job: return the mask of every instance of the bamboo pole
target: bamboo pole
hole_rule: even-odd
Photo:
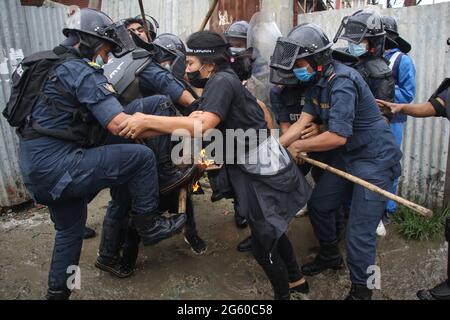
[[[187,191],[188,192],[187,187],[188,189],[189,185],[184,185],[186,186],[181,187],[179,191],[179,202],[178,213],[186,213]]]
[[[304,154],[300,154],[301,159],[308,163],[335,174],[354,183],[358,184],[372,191],[382,195],[400,204],[413,210],[423,216],[427,217],[431,217],[433,213],[430,209],[428,209],[410,201],[391,193],[381,188],[362,179],[352,175],[348,173],[337,169],[319,161],[312,159],[308,157]]]
[[[201,25],[199,31],[203,31],[205,29],[206,25],[213,13],[217,5],[219,0],[214,0],[214,1],[211,6]]]
[[[149,31],[149,27],[147,21],[143,4],[142,0],[138,0],[142,18],[143,20],[143,26],[145,30],[145,32],[149,41],[150,43],[151,41],[151,39]]]

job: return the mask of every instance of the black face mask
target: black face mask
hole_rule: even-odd
[[[200,78],[200,72],[198,69],[197,71],[191,72],[187,72],[186,74],[188,78],[189,82],[193,87],[200,88],[204,88],[209,78]]]

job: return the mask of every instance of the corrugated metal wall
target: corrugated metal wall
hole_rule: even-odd
[[[10,93],[10,75],[23,57],[33,52],[52,48],[64,38],[61,32],[64,23],[66,12],[60,5],[54,8],[38,7],[22,7],[19,0],[1,0],[0,5],[0,109],[3,110]],[[22,181],[18,161],[18,140],[15,133],[2,116],[0,116],[0,207],[19,204],[30,199]]]
[[[158,32],[159,34],[167,32],[176,34],[184,40],[192,33],[198,30],[209,8],[210,0],[144,0],[143,2],[146,14],[155,18],[158,22],[160,26]],[[134,0],[104,0],[102,3],[102,10],[110,16],[114,20],[123,19],[140,15],[140,11],[138,1]]]
[[[430,205],[442,204],[444,196],[445,175],[448,158],[449,134],[449,125],[445,119],[414,119],[410,118],[407,125],[403,147],[404,154],[403,165],[403,174],[400,185],[401,194],[409,198],[418,198]],[[51,48],[60,42],[63,37],[61,33],[66,15],[65,8],[61,7],[51,8],[21,7],[19,0],[2,0],[0,4],[0,107],[2,111],[10,91],[9,76],[23,56],[37,51]],[[446,38],[450,33],[450,3],[442,3],[437,5],[379,10],[383,14],[393,15],[398,19],[400,33],[413,44],[411,55],[417,65],[417,101],[425,101],[443,78],[450,75],[450,51],[445,44]],[[198,29],[210,5],[209,0],[144,0],[144,5],[148,14],[153,15],[160,23],[160,33],[169,32],[177,34],[186,39],[188,35]],[[17,137],[7,123],[0,116],[0,206],[8,206],[18,204],[29,199],[21,179],[18,164]],[[351,14],[355,9],[340,10],[314,13],[298,16],[298,23],[313,22],[322,26],[332,38],[343,16]],[[113,0],[104,0],[103,8],[114,20],[140,14],[137,1]],[[263,9],[275,12],[283,34],[287,34],[291,21],[292,1],[262,0]]]
[[[449,153],[449,124],[446,119],[440,118],[416,119],[409,117],[404,135],[404,141],[402,147],[404,155],[402,162],[403,168],[400,184],[400,194],[408,198],[423,201],[429,205],[439,206],[450,199],[444,199],[445,183],[450,183],[445,181],[446,170]],[[442,3],[433,5],[392,9],[382,9],[376,8],[381,14],[394,16],[398,22],[399,33],[412,44],[411,56],[415,62],[417,74],[417,93],[415,102],[425,102],[445,76],[450,77],[450,48],[446,45],[446,41],[450,34],[450,3]],[[331,40],[334,36],[343,17],[353,13],[355,9],[345,9],[307,14],[298,16],[298,23],[311,22],[316,23],[324,29]]]

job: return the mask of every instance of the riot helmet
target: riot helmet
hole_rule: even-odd
[[[235,22],[231,24],[225,32],[224,35],[228,42],[233,46],[238,47],[234,44],[239,41],[243,43],[242,47],[246,47],[248,28],[249,30],[249,24],[247,21],[241,20]]]
[[[354,44],[359,44],[366,38],[370,47],[367,53],[376,56],[381,57],[384,52],[386,33],[380,15],[371,10],[364,9],[356,11],[353,15],[344,17],[333,41],[333,42],[337,42],[338,39],[342,39]]]
[[[164,33],[158,36],[157,36],[153,43],[156,49],[156,53],[155,57],[158,62],[161,63],[166,61],[170,61],[170,70],[175,76],[179,78],[183,78],[184,76],[186,65],[186,50],[185,46],[183,42],[180,38],[173,34],[169,33]]]
[[[63,29],[63,33],[68,39],[76,35],[80,45],[78,49],[81,55],[86,58],[91,59],[102,46],[105,41],[110,43],[113,48],[112,52],[116,57],[120,57],[135,49],[135,45],[128,35],[128,32],[122,22],[113,23],[112,19],[107,15],[101,11],[89,8],[83,8],[75,13],[67,19],[65,28]]]
[[[279,37],[271,59],[270,66],[272,68],[286,70],[292,70],[297,59],[305,58],[314,70],[316,72],[320,74],[326,70],[331,63],[331,48],[332,44],[329,40],[327,36],[319,26],[311,23],[305,23],[296,27],[289,33],[287,37]]]
[[[399,35],[398,30],[397,23],[394,17],[387,16],[382,16],[382,20],[386,33],[386,43],[385,48],[388,49],[397,48],[404,53],[408,53],[411,49],[411,45],[404,39]]]

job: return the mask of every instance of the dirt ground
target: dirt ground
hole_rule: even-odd
[[[195,195],[194,200],[199,234],[208,244],[208,251],[202,255],[195,255],[183,240],[183,235],[178,235],[151,247],[141,247],[136,274],[129,279],[118,279],[94,267],[97,252],[100,240],[101,225],[109,195],[107,191],[102,191],[89,207],[88,225],[97,231],[97,237],[84,241],[80,264],[81,272],[81,290],[76,290],[72,295],[71,299],[272,299],[272,292],[268,281],[250,253],[240,253],[235,249],[236,245],[248,235],[248,229],[243,230],[235,228],[231,202],[223,200],[213,204],[209,200],[210,194],[206,188],[206,195]],[[47,276],[53,244],[54,230],[47,210],[34,208],[21,212],[10,212],[0,216],[0,299],[42,299],[46,293]],[[432,242],[404,241],[395,230],[395,225],[389,224],[387,236],[379,240],[377,264],[381,267],[381,289],[375,292],[374,299],[416,299],[415,294],[418,289],[431,287],[445,279],[447,247],[443,240]],[[344,270],[330,271],[308,279],[311,289],[310,295],[296,295],[292,299],[343,299],[348,292],[350,285],[348,271]],[[308,217],[295,218],[289,229],[289,236],[296,250],[297,258],[302,262],[311,260],[318,248]]]

